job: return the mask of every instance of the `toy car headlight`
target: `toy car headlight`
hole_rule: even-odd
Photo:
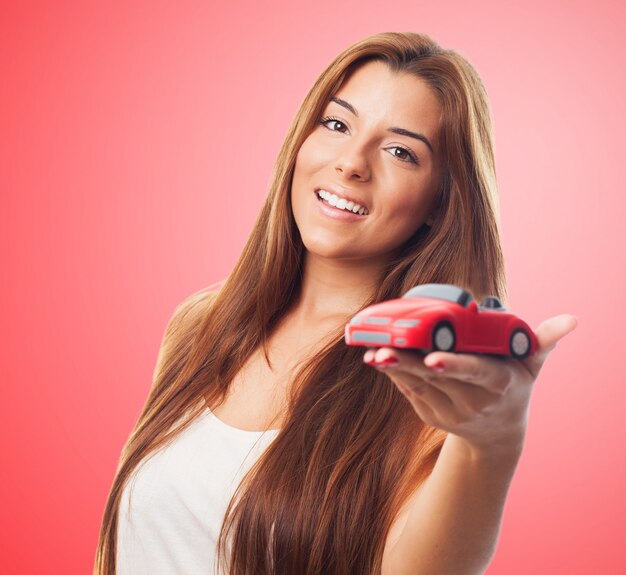
[[[420,320],[414,319],[399,319],[401,320],[396,320],[393,324],[393,326],[398,327],[414,327],[420,324]]]
[[[360,324],[361,322],[361,317],[357,315],[352,318],[349,323],[352,324]]]

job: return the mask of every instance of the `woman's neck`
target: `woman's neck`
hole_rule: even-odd
[[[324,258],[308,253],[305,259],[303,277],[300,295],[292,311],[292,316],[295,320],[323,322],[337,320],[343,321],[346,317],[354,314],[362,308],[370,297],[378,284],[384,265],[379,261],[369,261],[341,260]]]

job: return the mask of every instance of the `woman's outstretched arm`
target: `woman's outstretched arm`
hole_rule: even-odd
[[[406,521],[398,539],[384,553],[382,575],[476,575],[484,572],[494,555],[507,493],[522,449],[512,449],[510,453],[493,454],[481,453],[473,450],[457,436],[448,434],[432,473],[422,485],[407,512]]]
[[[543,322],[536,331],[539,347],[536,354],[523,360],[517,360],[471,354],[434,352],[423,358],[419,354],[388,348],[367,351],[363,360],[372,365],[393,357],[400,363],[380,367],[412,404],[418,416],[427,423],[449,432],[432,473],[415,494],[406,512],[406,521],[398,537],[389,541],[383,559],[382,575],[478,575],[485,571],[495,551],[507,494],[522,450],[527,424],[528,407],[533,385],[544,361],[559,340],[576,327],[577,321],[573,315],[561,315]]]

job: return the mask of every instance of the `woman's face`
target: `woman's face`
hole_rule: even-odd
[[[308,251],[323,257],[356,260],[389,257],[425,223],[429,223],[441,177],[439,138],[441,108],[434,94],[425,81],[405,73],[395,74],[383,62],[370,62],[357,69],[338,91],[327,105],[320,121],[301,146],[296,159],[291,192],[293,213],[304,244]],[[321,189],[324,200],[320,199],[317,192]]]

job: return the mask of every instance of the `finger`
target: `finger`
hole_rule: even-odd
[[[454,406],[453,402],[444,391],[432,385],[427,381],[419,377],[412,373],[401,371],[397,368],[391,366],[386,372],[389,377],[410,400],[416,399],[428,404],[431,409],[437,412],[449,412]]]
[[[535,377],[538,373],[550,352],[554,349],[559,341],[577,327],[578,323],[578,317],[568,314],[563,314],[548,319],[542,322],[535,331],[538,342],[538,349],[536,354],[523,360],[525,365]]]
[[[423,355],[416,350],[399,350],[395,348],[383,347],[370,349],[364,354],[363,359],[364,362],[372,365],[376,364],[389,365],[393,365],[400,361],[404,369],[424,370],[422,361]]]
[[[479,354],[456,353],[435,351],[428,354],[423,360],[424,366],[441,376],[454,379],[465,385],[471,384],[475,387],[481,388],[491,393],[502,394],[506,389],[511,379],[510,365],[506,358]]]
[[[376,350],[375,348],[368,348],[363,357],[363,361],[366,363],[369,363],[373,361],[375,356]]]
[[[381,368],[400,372],[404,372],[421,378],[450,397],[454,404],[460,405],[468,403],[466,397],[459,399],[452,396],[463,392],[468,393],[462,387],[471,385],[474,390],[481,388],[489,393],[500,395],[505,391],[510,379],[510,368],[502,358],[490,356],[473,354],[463,354],[447,352],[433,352],[425,356],[420,352],[409,350],[398,350],[394,348],[380,348],[373,353],[367,352],[363,360],[371,365],[384,366]],[[484,394],[479,394],[471,403],[482,403],[488,399]],[[446,379],[455,379],[460,382],[461,386],[456,387],[446,383]]]
[[[367,359],[373,361],[374,357],[380,363],[376,366],[379,370],[384,370],[397,386],[409,399],[417,411],[419,407],[418,399],[421,403],[428,405],[430,410],[447,419],[453,419],[479,413],[495,401],[497,395],[479,385],[443,376],[429,368],[425,367],[421,353],[403,352],[393,349],[385,348],[378,353],[368,355]],[[400,360],[395,366],[386,362],[390,359]]]
[[[432,426],[436,427],[440,427],[441,425],[440,419],[437,416],[433,409],[424,401],[420,398],[413,398],[410,402],[414,409],[418,417],[425,423]]]
[[[426,395],[425,401],[429,401],[435,390],[440,392],[449,400],[449,404],[442,402],[437,404],[441,414],[445,409],[450,420],[452,415],[457,418],[467,419],[475,417],[484,412],[499,400],[500,395],[480,386],[450,378],[444,377],[433,373],[426,377],[426,383],[433,391],[429,393],[423,392],[419,395]],[[402,377],[402,373],[394,369],[392,377]]]
[[[401,351],[394,348],[369,349],[362,358],[365,362],[380,370],[385,370],[397,387],[411,402],[417,408],[415,400],[419,399],[423,402],[428,403],[432,410],[449,410],[453,404],[451,400],[441,391],[429,385],[425,378],[430,375],[423,365],[421,352]]]

